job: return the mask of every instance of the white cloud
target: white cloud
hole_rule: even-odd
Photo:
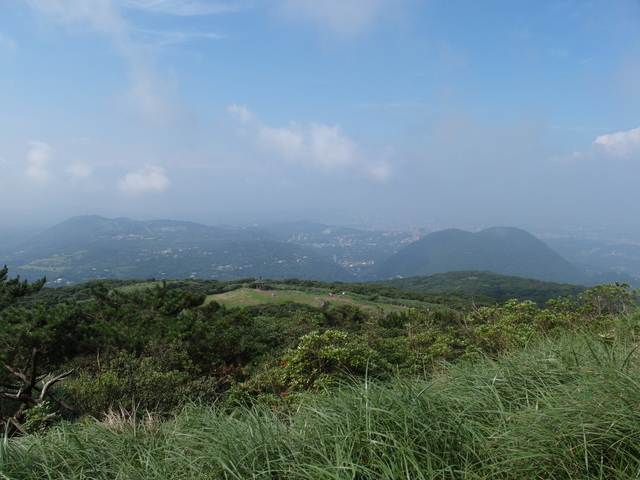
[[[167,128],[191,116],[186,105],[176,98],[174,94],[174,88],[171,82],[160,77],[155,69],[154,65],[144,59],[140,58],[130,62],[130,72],[131,84],[129,90],[121,97],[121,104],[124,109],[129,109],[133,106],[133,113],[138,115],[145,124],[152,127],[162,129]]]
[[[307,151],[307,156],[322,169],[328,172],[338,172],[342,173],[345,169],[359,162],[361,153],[356,143],[348,137],[341,134],[339,125],[329,126],[315,123],[311,123],[305,135],[305,140]]]
[[[238,9],[238,3],[207,0],[206,1],[184,0],[123,0],[122,3],[126,8],[130,8],[152,12],[162,13],[180,16],[196,16],[209,15],[233,11]]]
[[[388,19],[390,13],[397,11],[405,1],[400,0],[278,0],[280,10],[284,16],[293,21],[305,20],[313,22],[321,29],[326,29],[335,34],[345,37],[350,37],[358,35],[370,28],[381,18]]]
[[[24,0],[34,11],[55,22],[63,24],[87,23],[94,30],[117,38],[121,41],[126,41],[128,25],[118,14],[113,0]]]
[[[27,177],[39,183],[44,184],[48,182],[51,177],[51,173],[49,169],[49,162],[54,153],[54,149],[46,143],[39,141],[31,141],[31,148],[27,154],[27,158],[28,166],[25,173]]]
[[[133,195],[145,193],[161,192],[167,189],[170,185],[170,181],[166,174],[166,170],[161,167],[150,165],[147,166],[135,172],[131,172],[125,175],[118,183],[118,188],[124,193]]]
[[[368,166],[366,172],[371,179],[377,182],[386,182],[390,178],[392,174],[392,170],[389,164],[383,161],[379,161]]]
[[[609,158],[624,159],[636,159],[640,160],[640,127],[632,130],[624,132],[620,132],[599,136],[593,143],[594,151],[602,153]]]
[[[67,173],[70,177],[73,183],[86,179],[92,175],[93,171],[92,167],[86,164],[80,163],[75,163],[67,167]]]
[[[262,125],[258,128],[255,138],[260,147],[271,152],[288,161],[293,162],[301,159],[311,153],[305,144],[305,134],[297,123],[292,122],[288,128],[279,128]]]
[[[286,127],[275,127],[263,124],[246,106],[230,105],[227,111],[244,126],[243,134],[251,138],[259,151],[293,165],[304,166],[333,177],[345,177],[348,173],[358,175],[379,182],[387,181],[393,171],[385,159],[371,159],[355,141],[342,133],[339,125],[330,126],[311,122],[305,127],[293,121]]]
[[[580,152],[576,151],[575,151],[570,154],[570,155],[562,157],[553,157],[549,158],[549,160],[561,163],[569,164],[576,161],[580,161],[588,157],[584,154]]]
[[[32,9],[51,21],[70,26],[80,25],[89,27],[91,31],[104,35],[111,41],[128,65],[131,85],[125,96],[125,105],[132,105],[142,121],[153,127],[167,127],[185,118],[187,109],[176,97],[172,84],[158,74],[154,61],[143,48],[132,39],[133,28],[120,13],[118,0],[25,0]],[[159,8],[163,5],[167,8],[182,2],[159,2]],[[155,2],[137,2],[151,4]]]
[[[563,157],[554,157],[550,159],[561,162],[567,162],[585,160],[640,160],[640,128],[636,128],[628,131],[624,131],[598,136],[593,142],[588,152],[574,152],[570,155]]]
[[[228,113],[238,120],[243,123],[247,123],[256,120],[256,116],[251,112],[249,110],[246,106],[240,106],[235,104],[231,104],[227,109]]]
[[[195,40],[217,40],[223,37],[217,33],[209,32],[175,31],[157,31],[140,29],[136,29],[136,33],[143,34],[148,36],[153,39],[153,43],[163,46],[170,45],[183,44]]]

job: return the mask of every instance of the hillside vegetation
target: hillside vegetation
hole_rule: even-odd
[[[216,301],[230,307],[245,307],[250,305],[265,304],[305,303],[311,306],[330,306],[332,301],[338,304],[350,303],[359,307],[373,306],[384,311],[387,306],[415,308],[416,307],[437,309],[450,308],[458,309],[499,303],[499,299],[475,294],[463,295],[455,293],[420,292],[369,283],[327,282],[295,279],[275,280],[265,280],[250,278],[225,281],[189,279],[185,280],[98,280],[70,286],[51,288],[44,288],[33,294],[18,301],[20,305],[31,306],[40,303],[54,305],[68,300],[87,301],[93,299],[95,287],[124,292],[142,291],[159,287],[206,296],[206,302]]]
[[[215,478],[383,479],[412,478],[634,478],[639,468],[640,444],[636,434],[640,359],[636,352],[640,325],[635,292],[625,284],[603,285],[539,306],[533,302],[513,300],[481,306],[463,296],[403,291],[384,286],[287,280],[278,282],[247,279],[235,283],[190,281],[96,282],[64,290],[42,291],[42,283],[32,284],[8,277],[6,269],[0,272],[0,358],[2,362],[0,406],[5,439],[0,450],[0,475],[8,479]],[[314,306],[323,291],[340,298]],[[384,297],[390,310],[373,305]],[[294,301],[316,295],[311,302]],[[422,300],[423,306],[406,307]]]
[[[503,275],[485,271],[456,271],[445,273],[388,280],[381,280],[374,283],[403,290],[408,290],[427,293],[455,293],[465,297],[480,296],[490,297],[501,300],[517,299],[521,301],[530,300],[542,305],[555,298],[576,295],[588,288],[582,286],[549,282],[526,278]]]
[[[368,379],[343,384],[321,395],[308,393],[298,396],[295,409],[260,405],[236,408],[231,412],[214,405],[190,406],[164,420],[156,415],[114,411],[103,420],[58,426],[41,435],[6,444],[0,467],[6,478],[110,479],[114,478],[265,479],[280,478],[314,480],[357,479],[361,480],[436,479],[464,478],[469,479],[637,479],[640,449],[637,432],[640,377],[637,356],[632,355],[635,339],[617,340],[608,346],[589,335],[543,340],[511,355],[446,368],[431,379],[384,382]]]

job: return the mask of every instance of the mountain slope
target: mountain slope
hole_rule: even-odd
[[[381,279],[397,277],[421,276],[460,270],[482,270],[507,275],[564,283],[581,284],[589,280],[579,270],[537,238],[525,231],[516,228],[494,227],[473,233],[455,229],[450,229],[430,234],[404,248],[380,264],[376,276]]]
[[[550,238],[545,241],[548,245],[568,260],[594,275],[605,277],[608,282],[612,283],[616,281],[631,283],[636,286],[640,286],[640,245],[634,242],[623,243],[583,238],[561,237],[559,238]]]
[[[454,271],[445,273],[433,274],[428,276],[410,277],[375,281],[376,284],[400,289],[426,293],[455,293],[465,297],[484,296],[503,300],[516,299],[520,301],[531,300],[541,305],[551,299],[578,294],[587,288],[582,286],[549,282],[528,278],[509,276],[483,271]]]
[[[354,279],[351,275],[330,259],[304,247],[272,240],[269,234],[252,230],[216,228],[196,223],[164,220],[142,222],[124,218],[110,219],[97,216],[86,216],[72,218],[49,229],[22,245],[4,260],[11,267],[11,271],[29,279],[43,276],[62,284],[80,282],[98,278],[206,278],[227,279],[266,276],[276,279],[295,278],[348,281]]]

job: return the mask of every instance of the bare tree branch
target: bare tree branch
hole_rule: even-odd
[[[73,369],[61,374],[54,377],[51,374],[47,375],[52,377],[45,382],[42,388],[38,402],[43,401],[47,395],[49,390],[51,386],[70,375],[74,371]]]
[[[23,383],[24,385],[28,385],[29,381],[24,373],[22,372],[17,371],[13,369],[8,365],[4,364],[5,369],[10,373],[15,376],[19,378]]]
[[[4,365],[6,370],[18,380],[19,386],[6,386],[7,389],[17,391],[14,393],[6,392],[0,392],[0,397],[18,402],[20,404],[16,412],[8,419],[11,425],[19,432],[24,433],[24,429],[21,425],[25,418],[25,411],[42,403],[48,397],[63,407],[73,412],[77,411],[65,402],[51,393],[51,388],[57,383],[73,373],[73,369],[57,375],[50,372],[49,373],[37,375],[38,363],[38,350],[34,348],[31,354],[29,371],[26,373],[22,371],[14,369],[8,365]]]
[[[49,397],[52,399],[64,408],[69,411],[74,413],[75,414],[80,414],[80,411],[79,411],[75,408],[66,402],[62,399],[53,394],[53,393],[49,392]]]

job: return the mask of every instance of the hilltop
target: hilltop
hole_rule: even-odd
[[[378,279],[419,276],[462,270],[482,270],[506,275],[530,278],[546,281],[581,284],[589,282],[589,278],[539,239],[527,232],[518,228],[492,227],[476,233],[455,229],[449,229],[429,234],[404,248],[380,264],[377,273]]]
[[[578,285],[564,284],[519,277],[503,275],[485,271],[454,271],[425,276],[421,276],[375,281],[376,284],[403,290],[407,290],[426,293],[456,294],[466,297],[480,296],[493,298],[503,301],[513,299],[521,301],[530,300],[542,305],[549,300],[560,297],[575,296],[587,288]]]

